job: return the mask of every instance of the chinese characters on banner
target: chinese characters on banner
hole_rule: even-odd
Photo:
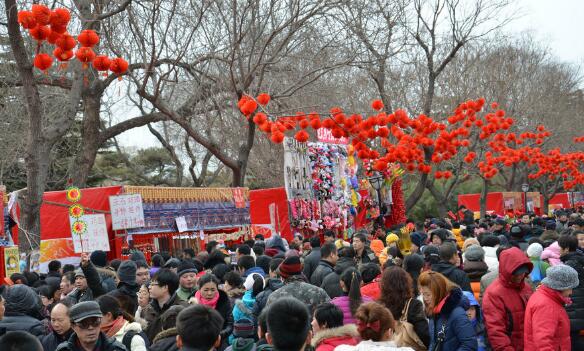
[[[233,196],[236,208],[244,208],[246,207],[246,203],[244,195],[244,189],[242,188],[233,188]]]
[[[179,217],[176,217],[175,219],[177,226],[178,232],[184,232],[188,231],[188,227],[187,225],[186,218],[183,216]]]
[[[9,278],[12,274],[20,272],[19,263],[19,251],[18,246],[8,246],[4,248],[4,252],[5,276]]]
[[[335,138],[332,134],[331,129],[321,128],[317,130],[317,135],[318,141],[326,143],[347,145],[349,143],[348,138],[344,137],[339,138]]]
[[[140,194],[129,194],[125,195],[111,196],[109,198],[112,221],[112,230],[118,230],[144,227],[145,224],[144,219],[144,213],[143,209],[142,198]]]
[[[74,249],[74,253],[89,252],[97,250],[110,251],[109,241],[105,218],[105,214],[93,214],[89,215],[84,215],[78,219],[86,223],[86,230],[82,235],[72,234]],[[71,226],[77,219],[70,217]]]

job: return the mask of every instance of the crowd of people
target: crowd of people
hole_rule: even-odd
[[[581,211],[561,212],[549,217],[526,214],[517,219],[490,216],[477,220],[465,215],[461,220],[431,218],[419,223],[411,222],[390,229],[374,225],[368,230],[360,230],[348,239],[339,238],[332,230],[308,239],[297,233],[289,243],[277,234],[265,239],[261,234],[232,248],[211,240],[200,253],[186,248],[178,258],[165,253],[155,254],[149,263],[140,251],[133,252],[128,260],[108,260],[105,252],[82,253],[79,266],[50,261],[47,275],[28,272],[13,274],[0,287],[0,351],[120,351],[275,350],[279,351],[426,350],[436,351],[473,350],[584,350],[584,216]],[[411,245],[402,242],[404,233],[410,237]]]

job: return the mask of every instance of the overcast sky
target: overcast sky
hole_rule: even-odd
[[[561,60],[584,67],[584,0],[516,0],[512,7],[518,9],[517,18],[507,26],[506,31],[511,33],[529,32],[543,45],[550,48],[555,57]],[[158,142],[149,132],[146,127],[134,129],[120,135],[119,140],[123,146],[145,147],[160,146]],[[136,140],[140,140],[140,146],[136,145]]]

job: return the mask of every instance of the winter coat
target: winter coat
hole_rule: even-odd
[[[356,267],[356,263],[352,258],[344,257],[340,257],[335,265],[333,273],[330,274],[325,277],[320,287],[325,290],[329,297],[332,298],[343,296],[343,292],[340,286],[340,275],[348,268],[352,267]]]
[[[135,335],[131,338],[130,345],[131,349],[126,351],[147,351],[147,343],[139,333],[143,332],[140,324],[135,322],[131,322],[125,321],[125,322],[121,329],[113,336],[119,343],[123,343],[124,336],[129,332],[134,332]]]
[[[441,307],[437,307],[438,310],[435,309],[434,314],[429,321],[430,343],[429,350],[433,350],[438,341],[439,334],[444,333],[444,339],[441,345],[441,350],[447,351],[477,350],[478,346],[475,331],[471,323],[466,314],[466,310],[468,307],[468,300],[464,298],[460,288],[455,288],[450,291]]]
[[[316,269],[319,264],[321,257],[320,247],[316,247],[318,248],[312,248],[309,254],[304,258],[303,267],[303,273],[309,282],[311,278],[313,273]]]
[[[570,320],[571,328],[571,332],[572,350],[584,350],[584,335],[580,335],[580,331],[584,329],[584,254],[577,252],[570,252],[560,257],[563,263],[575,269],[578,273],[579,282],[580,282],[579,286],[574,289],[571,297],[572,303],[566,307],[567,314]]]
[[[136,284],[130,285],[126,283],[120,282],[115,290],[109,291],[108,295],[118,298],[120,297],[127,298],[132,304],[131,308],[130,315],[134,315],[138,307],[138,293],[140,286]]]
[[[544,350],[558,350],[563,351],[571,349],[570,336],[570,324],[567,313],[564,309],[565,300],[559,291],[554,290],[542,284],[528,301],[525,313],[524,346],[525,350],[533,351]]]
[[[311,276],[310,281],[311,284],[317,286],[321,286],[321,285],[323,281],[326,276],[334,271],[334,265],[329,262],[325,260],[321,259],[317,267]]]
[[[161,331],[154,339],[150,348],[150,351],[180,351],[176,343],[176,337],[178,334],[177,328],[172,328],[165,330]]]
[[[359,342],[360,336],[355,324],[350,324],[339,327],[319,330],[312,338],[311,344],[315,351],[334,351],[336,346],[343,345],[357,345]]]
[[[462,290],[467,291],[473,291],[470,285],[470,281],[465,272],[452,264],[448,262],[441,261],[441,262],[432,265],[431,270],[442,274],[452,282],[458,285]]]
[[[268,299],[271,294],[275,291],[285,285],[280,279],[275,278],[271,278],[267,280],[265,289],[256,296],[255,303],[253,307],[253,316],[257,319],[263,310],[266,305]]]
[[[478,301],[480,294],[480,283],[481,279],[488,271],[488,267],[486,263],[482,261],[465,261],[463,269],[467,275],[470,281],[472,292]]]
[[[367,296],[373,299],[374,300],[378,300],[381,294],[381,289],[379,284],[380,278],[378,277],[371,282],[367,284],[362,286],[360,290],[362,296]]]
[[[253,311],[253,307],[255,303],[256,299],[252,295],[252,290],[247,290],[241,299],[236,300],[232,313],[233,317],[233,321],[234,323],[238,321],[243,318],[248,318],[246,319],[254,320]]]
[[[194,296],[197,290],[196,288],[188,289],[186,289],[181,286],[180,285],[176,292],[177,295],[179,299],[183,301],[188,302],[190,298]]]
[[[556,241],[549,246],[544,249],[541,255],[541,260],[546,260],[550,263],[551,267],[556,265],[561,264],[560,255],[560,248],[558,242]]]
[[[54,331],[38,339],[42,342],[41,343],[44,351],[55,351],[60,344],[66,341],[70,338],[73,333],[73,329],[71,329],[63,335],[59,335]]]
[[[480,290],[478,302],[482,305],[482,302],[485,290],[498,278],[499,273],[498,269],[494,271],[490,271],[483,276],[480,281]]]
[[[489,247],[483,246],[483,248],[485,252],[485,256],[484,261],[487,265],[489,271],[497,271],[498,269],[499,262],[497,258],[496,253],[497,248],[493,247]]]
[[[374,263],[378,263],[379,265],[379,260],[375,254],[370,248],[366,246],[363,251],[361,255],[362,256],[356,256],[355,259],[358,265],[358,266],[369,263],[373,262]]]
[[[408,347],[399,347],[392,341],[388,341],[376,342],[369,340],[365,340],[354,346],[347,345],[343,345],[339,346],[334,349],[336,351],[413,351],[413,349]]]
[[[149,305],[144,308],[142,312],[142,317],[146,320],[148,324],[145,332],[149,340],[153,340],[158,333],[162,330],[162,322],[161,317],[164,312],[168,310],[171,306],[176,305],[188,306],[185,302],[181,301],[174,293],[167,302],[163,306],[159,306],[157,299],[152,299]]]
[[[355,324],[356,322],[350,308],[350,300],[348,296],[341,296],[335,298],[331,300],[331,303],[337,306],[343,313],[343,325],[351,324]],[[362,303],[372,302],[372,299],[366,296],[362,296]]]
[[[43,322],[35,318],[28,315],[17,313],[7,313],[0,322],[0,336],[5,334],[6,332],[17,331],[25,331],[37,337],[43,336],[48,332],[47,328]]]
[[[119,342],[114,338],[109,338],[102,332],[100,332],[98,344],[99,342],[100,347],[93,351],[127,351],[124,345]],[[58,347],[56,351],[84,351],[80,345],[75,333],[73,333],[68,341],[61,343]]]
[[[254,273],[260,274],[263,278],[264,276],[265,278],[266,274],[261,267],[254,267],[247,269],[242,275],[242,279],[244,280],[250,275]]]
[[[222,342],[222,346],[220,349],[226,348],[229,335],[231,335],[233,331],[233,325],[232,306],[229,298],[227,294],[223,291],[219,289],[219,298],[215,309],[222,316],[224,321],[222,329],[220,333],[221,338]]]
[[[102,286],[106,292],[106,293],[112,291],[117,288],[116,287],[116,272],[111,269],[109,269],[101,267],[94,266],[99,275],[101,282]]]
[[[292,276],[287,279],[284,286],[272,293],[269,297],[266,306],[268,306],[279,298],[286,297],[292,297],[297,299],[306,304],[309,309],[310,315],[311,317],[316,307],[321,304],[330,301],[330,298],[324,290],[320,288],[305,282],[305,278],[302,276]]]
[[[87,281],[87,289],[83,291],[75,289],[72,293],[69,294],[67,298],[71,300],[73,304],[88,301],[93,301],[100,296],[104,295],[110,291],[115,289],[115,280],[114,282],[115,273],[105,269],[97,268],[90,262],[85,266],[81,267]],[[113,287],[110,285],[113,281]],[[105,280],[101,280],[103,276]],[[137,296],[136,298],[136,304],[137,302]]]
[[[513,247],[502,252],[500,256],[499,269],[499,276],[495,280],[486,290],[483,296],[482,305],[484,320],[488,335],[489,341],[494,351],[510,351],[515,350],[520,351],[524,349],[523,344],[523,335],[525,308],[528,300],[532,293],[530,286],[524,282],[517,284],[511,282],[512,272],[521,266],[527,265],[530,270],[534,267],[527,257],[520,249]]]

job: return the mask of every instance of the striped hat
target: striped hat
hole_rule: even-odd
[[[281,277],[285,279],[293,275],[298,275],[302,274],[302,265],[299,256],[290,256],[283,261],[280,265],[278,269]]]

